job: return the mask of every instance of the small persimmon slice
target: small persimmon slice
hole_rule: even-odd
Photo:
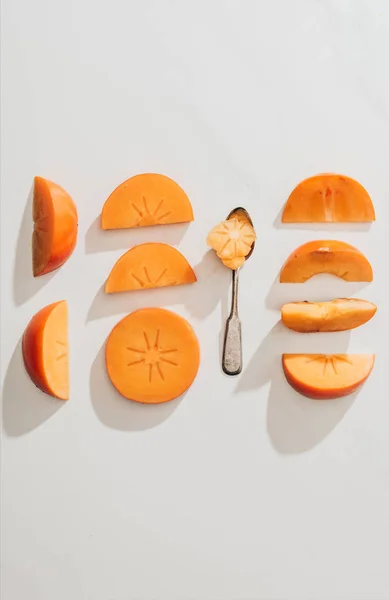
[[[290,195],[285,205],[281,221],[285,223],[322,222],[370,222],[375,220],[375,213],[373,203],[366,189],[357,181],[349,177],[337,174],[321,174],[306,179],[297,185]]]
[[[55,270],[67,261],[76,246],[78,226],[78,216],[76,207],[71,197],[62,187],[55,183],[40,177],[35,177],[33,195],[33,214],[34,228],[32,240],[32,250],[33,276],[40,276]]]
[[[251,249],[252,245],[256,238],[254,228],[248,223],[236,218],[230,218],[216,225],[210,232],[207,237],[207,244],[216,251],[218,258],[231,260],[237,257],[244,257],[248,255]]]
[[[282,365],[287,380],[292,387],[301,394],[314,399],[332,399],[348,395],[355,391],[366,381],[372,370],[375,358],[374,354],[282,354]]]
[[[190,324],[182,317],[168,310],[159,308],[144,308],[129,314],[116,325],[109,335],[106,346],[106,366],[108,374],[115,388],[128,399],[143,403],[162,403],[172,400],[185,392],[195,379],[199,365],[200,354],[198,340]]]
[[[34,384],[45,393],[66,401],[69,396],[68,346],[68,315],[66,301],[60,301],[49,305],[41,309],[30,321],[24,333],[22,341],[22,350],[25,367]]]
[[[373,280],[373,273],[371,265],[365,256],[356,248],[342,241],[330,240],[316,240],[304,244],[296,249],[288,258],[281,269],[280,278],[280,283],[302,283],[306,281],[316,274],[325,273],[334,275],[347,281],[360,281],[369,282]]]
[[[362,325],[371,319],[376,312],[377,308],[373,303],[363,300],[352,298],[340,298],[327,302],[292,302],[283,305],[281,309],[281,318],[285,326],[295,331],[303,333],[318,332],[331,332],[348,330],[356,328]]]
[[[181,187],[174,181],[168,177],[160,174],[148,173],[137,175],[125,181],[116,188],[107,199],[102,209],[101,222],[102,229],[108,229],[129,228],[158,225],[189,222],[194,220],[192,206],[188,197]]]
[[[134,247],[121,256],[114,266],[107,280],[105,288],[106,293],[112,293],[130,290],[136,290],[191,283],[197,281],[195,273],[185,257],[175,248],[166,244],[158,243],[147,243]]]

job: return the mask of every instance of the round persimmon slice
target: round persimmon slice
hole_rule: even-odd
[[[370,354],[282,354],[282,365],[287,380],[292,387],[301,394],[314,399],[332,399],[348,395],[354,392],[364,383],[371,373],[374,364],[375,356]]]
[[[135,311],[124,318],[114,327],[108,338],[106,346],[106,368],[112,383],[119,392],[128,399],[143,403],[163,403],[178,397],[188,389],[194,380],[198,371],[200,355],[198,340],[190,324],[182,317],[168,310],[159,308],[146,308]]]
[[[109,229],[128,228],[188,222],[193,221],[193,211],[189,198],[183,190],[175,181],[164,175],[151,173],[137,175],[126,180],[113,191],[104,204],[101,217],[101,229]]]
[[[306,179],[298,184],[289,197],[283,211],[282,221],[286,223],[321,222],[370,222],[375,220],[375,213],[372,201],[366,189],[357,181],[349,177],[337,174],[321,174]]]
[[[114,266],[107,280],[105,288],[105,293],[112,293],[133,290],[145,289],[192,283],[197,281],[195,273],[185,257],[175,248],[167,244],[157,243],[146,243],[134,247],[121,256]]]

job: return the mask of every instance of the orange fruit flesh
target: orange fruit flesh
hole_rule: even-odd
[[[22,344],[24,362],[28,373],[36,386],[46,393],[66,401],[69,396],[68,342],[68,318],[66,301],[61,301],[50,305],[44,308],[33,317],[25,331]]]
[[[39,276],[51,272],[66,262],[76,246],[78,225],[78,214],[73,200],[63,188],[56,184],[40,177],[34,177],[33,212],[34,228],[32,240],[33,276]]]
[[[288,258],[281,270],[280,277],[280,282],[285,283],[302,283],[306,281],[316,274],[325,273],[337,276],[347,281],[372,281],[373,277],[373,273],[371,265],[364,255],[356,248],[344,242],[333,240],[316,240],[302,245],[293,252]]]
[[[112,293],[130,290],[146,289],[191,283],[196,281],[196,275],[186,259],[177,249],[166,244],[156,243],[147,243],[132,248],[121,257],[114,266],[107,280],[105,288],[106,293]]]
[[[295,390],[304,395],[316,399],[331,399],[347,395],[357,390],[368,377],[374,365],[374,355],[368,354],[335,354],[331,355],[321,354],[283,354],[282,363],[285,375],[289,383]]]
[[[211,230],[207,237],[207,244],[216,251],[217,255],[225,265],[232,269],[236,269],[244,264],[245,257],[249,254],[256,237],[254,229],[250,223],[246,220],[234,216],[220,223]]]
[[[183,318],[168,310],[157,308],[147,308],[133,312],[120,321],[114,328],[108,338],[106,348],[106,365],[108,374],[114,386],[126,398],[143,403],[160,403],[170,401],[184,393],[192,383],[198,371],[200,354],[198,340],[190,324]]]
[[[304,180],[292,191],[285,206],[282,218],[282,222],[368,222],[376,220],[373,204],[369,195],[363,186],[358,182],[346,176],[334,174],[322,174]]]
[[[193,210],[189,198],[180,186],[170,178],[159,174],[147,173],[137,175],[125,181],[116,188],[105,202],[102,212],[101,225],[103,229],[129,228],[188,222],[193,221]]]
[[[281,309],[281,315],[282,321],[286,327],[296,331],[305,333],[314,332],[325,332],[349,330],[360,326],[365,323],[373,317],[377,309],[375,305],[367,301],[351,298],[342,298],[327,302],[294,302],[283,305]]]

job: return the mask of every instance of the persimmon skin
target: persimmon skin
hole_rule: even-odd
[[[281,316],[283,324],[290,329],[301,333],[322,332],[332,332],[350,330],[358,327],[366,323],[373,317],[376,312],[377,308],[373,303],[353,298],[341,298],[328,302],[294,302],[283,305],[281,309]]]
[[[362,281],[369,282],[373,280],[373,273],[371,265],[365,256],[356,248],[344,242],[335,240],[315,240],[302,245],[293,251],[284,264],[280,273],[280,283],[303,283],[315,275],[322,273],[332,274],[347,281]]]
[[[33,273],[34,277],[41,276],[57,269],[67,261],[76,247],[78,230],[78,216],[77,209],[70,195],[58,184],[40,177],[34,177],[33,210],[34,229],[32,241],[32,253]]]
[[[64,385],[62,381],[58,386],[50,366],[57,357],[46,355],[50,351],[45,340],[47,333],[46,327],[50,318],[56,310],[64,311],[67,319],[67,310],[65,301],[59,301],[46,306],[33,316],[26,328],[22,340],[22,351],[23,359],[26,370],[32,381],[40,390],[47,394],[58,398],[62,400],[67,400],[69,396],[68,381]],[[64,331],[61,330],[53,341],[61,345],[58,350],[67,354],[68,349],[67,344],[67,321],[64,325],[65,335],[65,339],[58,341],[57,337],[64,337]]]
[[[366,189],[357,181],[347,176],[336,174],[321,174],[306,179],[298,184],[291,193],[285,205],[282,216],[282,223],[327,222],[370,222],[375,221],[375,213],[373,203]]]
[[[319,400],[327,400],[339,398],[350,394],[358,390],[368,378],[373,368],[375,359],[374,355],[349,355],[345,354],[335,355],[288,354],[282,354],[282,366],[287,381],[297,392],[309,398]],[[328,371],[329,380],[334,385],[326,385],[325,370],[327,366],[327,360],[330,365],[332,360],[348,363],[353,367],[353,361],[358,362],[358,369],[354,369],[356,372],[352,379],[349,375],[347,383],[342,385],[342,376],[336,371],[336,367],[333,366],[333,371]],[[315,381],[315,370],[312,377],[312,368],[318,369],[318,367],[312,367],[312,362],[316,360],[322,361],[324,368],[324,372],[319,374]]]

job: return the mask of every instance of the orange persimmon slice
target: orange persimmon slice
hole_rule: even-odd
[[[189,198],[179,185],[169,177],[159,174],[148,173],[134,176],[120,184],[110,195],[103,206],[101,218],[101,229],[109,229],[128,228],[157,225],[189,222],[194,220],[193,211]]]
[[[375,220],[375,213],[372,201],[367,191],[358,181],[342,175],[334,174],[321,174],[306,179],[297,185],[290,195],[285,205],[281,221],[285,223],[322,222],[370,222]]]
[[[159,243],[146,243],[134,247],[121,256],[114,266],[106,282],[105,292],[109,293],[169,286],[196,282],[197,278],[192,268],[185,257],[176,249],[170,245]]]
[[[235,270],[244,264],[245,258],[250,252],[253,244],[255,242],[256,236],[253,226],[245,219],[238,217],[232,217],[216,225],[209,233],[206,240],[207,244],[216,251],[217,255],[227,267]]]
[[[295,250],[288,258],[282,268],[280,275],[280,283],[302,283],[306,281],[316,274],[325,273],[332,274],[341,278],[347,281],[362,281],[369,282],[373,280],[373,273],[371,265],[365,256],[356,248],[342,241],[330,240],[315,240],[302,245]]]
[[[32,240],[32,250],[33,276],[40,276],[56,269],[67,261],[76,246],[78,226],[78,216],[76,207],[72,199],[64,189],[55,183],[40,177],[35,177],[33,195],[33,214],[34,228]]]
[[[190,324],[182,317],[170,311],[159,308],[144,308],[129,314],[116,325],[109,335],[106,346],[106,365],[108,374],[115,388],[126,398],[143,403],[160,403],[170,401],[184,393],[194,381],[198,370],[200,354],[198,340]]]
[[[366,381],[372,370],[375,358],[373,354],[282,354],[282,365],[287,380],[294,389],[305,396],[316,399],[332,399],[347,395],[355,391]]]
[[[69,395],[68,350],[68,315],[66,301],[60,301],[49,305],[41,309],[30,321],[24,333],[22,341],[22,352],[26,370],[35,385],[44,392],[63,400],[67,400]]]

